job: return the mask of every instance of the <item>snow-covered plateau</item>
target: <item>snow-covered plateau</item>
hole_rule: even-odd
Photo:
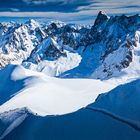
[[[47,24],[42,22],[40,23],[34,20],[30,20],[25,23],[6,22],[0,23],[0,140],[42,140],[46,139],[51,140],[111,140],[139,140],[140,136],[140,15],[128,16],[123,15],[109,17],[104,12],[100,11],[93,25],[88,26],[82,25],[67,24],[59,21],[53,21]]]

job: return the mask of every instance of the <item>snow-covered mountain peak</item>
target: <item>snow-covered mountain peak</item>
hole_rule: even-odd
[[[100,31],[101,28],[104,28],[107,22],[110,18],[111,17],[107,16],[108,15],[104,12],[102,11],[101,10],[98,14],[94,24],[92,28],[94,32],[96,31]]]
[[[30,19],[30,20],[25,23],[25,24],[31,28],[33,30],[34,30],[39,27],[40,27],[40,25],[36,20],[32,19]]]
[[[96,18],[95,23],[95,25],[97,21],[102,21],[100,20],[104,21],[110,18],[104,11],[99,11],[99,12]]]
[[[135,139],[133,134],[136,129],[138,133],[137,139],[139,139],[140,124],[139,101],[140,97],[139,94],[140,74],[140,15],[128,16],[123,15],[108,17],[104,12],[100,11],[92,27],[70,24],[65,24],[57,22],[53,22],[50,24],[36,22],[35,20],[31,20],[25,23],[20,24],[16,23],[0,23],[0,68],[3,67],[0,71],[0,140],[5,139],[28,139],[32,138],[39,139],[44,139],[44,133],[49,132],[45,136],[50,136],[50,129],[49,122],[51,118],[55,127],[52,126],[52,135],[54,135],[54,128],[68,128],[61,126],[65,122],[72,123],[66,120],[72,120],[74,127],[79,126],[80,122],[84,122],[83,126],[88,126],[79,132],[84,132],[85,136],[85,129],[89,127],[88,132],[94,125],[94,129],[98,131],[95,135],[96,138],[98,134],[108,134],[113,127],[112,136],[117,139],[119,133],[125,129],[124,124],[132,131],[124,139]],[[101,131],[99,131],[98,126],[103,123],[108,132],[102,130],[102,124],[101,127]],[[59,117],[45,116],[48,115],[61,115],[71,113],[71,114]],[[24,132],[25,135],[22,135],[18,132]],[[89,135],[88,135],[82,139],[87,139]],[[68,129],[68,133],[71,128],[72,124]],[[97,120],[102,120],[96,124]],[[120,125],[115,126],[115,122]],[[113,136],[114,132],[118,134]],[[93,117],[95,122],[91,124],[93,121]],[[108,123],[105,119],[109,119]],[[28,127],[30,123],[32,127]],[[56,127],[59,123],[60,127]],[[49,129],[45,129],[47,125]],[[53,119],[57,122],[55,124]],[[36,132],[37,135],[33,136]],[[71,112],[78,111],[75,113]],[[124,84],[129,82],[129,84]]]
[[[44,59],[52,59],[50,60],[56,59],[62,55],[63,51],[62,50],[62,46],[61,48],[58,44],[53,38],[49,37],[48,38],[43,40],[43,42],[36,48],[38,48],[36,52],[31,55],[33,56],[29,56],[35,58],[36,62],[38,62]]]
[[[57,26],[55,27],[60,28],[66,25],[67,24],[63,22],[58,20],[55,20],[48,23],[49,26]]]
[[[40,23],[34,20],[30,20],[24,24],[9,23],[0,25],[0,41],[1,39],[0,47],[0,57],[2,58],[0,64],[4,66],[9,63],[18,63],[22,64],[27,68],[34,70],[41,71],[47,68],[55,70],[51,75],[56,76],[61,76],[57,73],[67,72],[62,77],[79,77],[83,77],[102,78],[98,75],[107,75],[102,77],[106,78],[111,76],[116,71],[120,72],[124,69],[128,67],[133,62],[135,54],[136,46],[139,46],[139,40],[140,20],[140,15],[128,16],[123,15],[119,16],[113,16],[109,17],[104,12],[100,11],[95,21],[94,25],[90,28],[86,26],[79,26],[72,24],[66,24],[62,22],[58,21],[54,21],[48,24],[44,23],[38,24]],[[70,62],[66,64],[64,70],[62,70],[62,67],[58,69],[57,65],[61,63],[60,60],[62,59],[66,62]],[[73,59],[70,57],[74,56]],[[53,65],[56,63],[56,66]]]

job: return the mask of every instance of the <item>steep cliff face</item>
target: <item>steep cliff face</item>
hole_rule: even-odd
[[[134,58],[139,57],[139,45],[140,41],[139,37],[140,21],[140,16],[137,15],[129,17],[123,15],[121,16],[110,17],[110,18],[104,27],[102,31],[101,29],[101,36],[103,36],[102,40],[104,49],[105,50],[102,55],[101,60],[102,64],[94,71],[93,76],[95,78],[105,78],[109,77],[119,71],[120,71],[125,68],[129,67],[132,62],[137,63],[136,59]]]
[[[124,15],[120,16],[115,16],[109,17],[103,12],[99,12],[94,24],[91,29],[84,34],[84,36],[81,36],[80,40],[84,42],[84,43],[83,47],[81,46],[78,47],[78,51],[79,51],[82,57],[82,60],[79,66],[79,67],[76,68],[63,74],[62,76],[71,77],[89,77],[103,79],[109,78],[114,75],[129,67],[132,62],[136,63],[140,63],[134,58],[139,57],[139,38],[140,20],[140,16],[136,15],[128,17]],[[81,52],[81,48],[84,48],[83,49],[82,54]]]

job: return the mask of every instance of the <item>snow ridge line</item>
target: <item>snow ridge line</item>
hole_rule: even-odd
[[[18,118],[11,124],[10,125],[3,133],[0,137],[0,140],[4,139],[9,133],[17,127],[25,120],[28,115],[27,113],[25,114],[24,114]]]
[[[135,129],[135,130],[140,132],[140,123],[136,121],[131,120],[117,115],[116,114],[106,110],[106,109],[99,108],[93,107],[88,106],[88,107],[85,108],[93,111],[99,112],[108,116],[114,119],[126,124]]]

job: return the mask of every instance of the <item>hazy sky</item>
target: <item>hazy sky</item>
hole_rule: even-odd
[[[140,14],[140,0],[0,0],[0,12],[1,20],[3,16],[18,17],[45,17],[49,20],[53,19],[65,21],[70,22],[72,21],[78,23],[78,22],[82,23],[86,22],[87,23],[91,23],[99,11],[102,10],[109,14],[133,14],[137,13]]]

